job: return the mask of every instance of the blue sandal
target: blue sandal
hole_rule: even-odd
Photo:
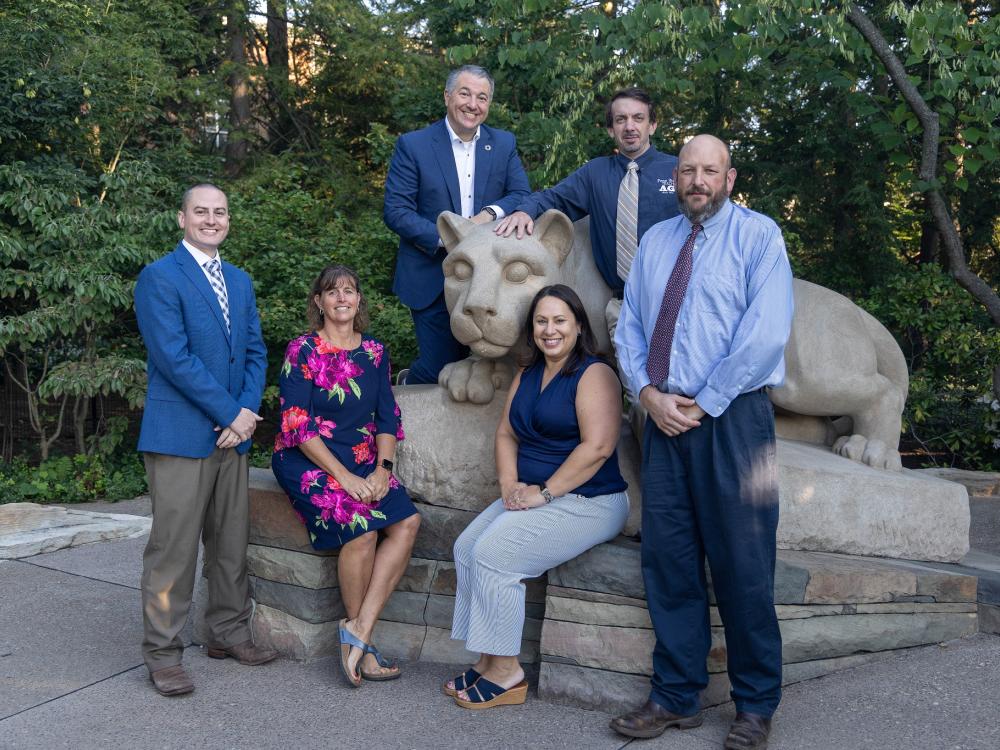
[[[348,663],[348,658],[351,647],[356,647],[362,651],[362,658],[367,651],[369,646],[351,633],[346,627],[347,618],[343,618],[339,623],[338,634],[340,653],[340,664],[342,672],[350,685],[355,688],[361,687],[362,677],[359,673],[352,673]]]
[[[477,672],[474,668],[470,667],[467,671],[449,681],[454,683],[454,688],[450,688],[446,682],[442,687],[444,694],[454,698],[459,690],[467,690],[481,678],[481,674]]]
[[[464,700],[456,695],[455,700],[456,704],[464,708],[476,710],[490,708],[502,705],[519,705],[525,703],[528,685],[526,679],[511,688],[506,689],[484,678],[480,677],[477,681],[466,690],[469,700]]]
[[[389,660],[385,658],[373,644],[368,644],[363,647],[365,654],[372,654],[381,668],[395,671],[381,673],[377,672],[367,672],[363,669],[360,670],[361,677],[366,680],[373,681],[387,681],[397,679],[401,676],[401,672],[398,667],[396,659]]]

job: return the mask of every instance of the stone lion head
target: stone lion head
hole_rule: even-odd
[[[451,212],[442,212],[437,221],[437,227],[448,254],[443,264],[445,301],[449,311],[452,331],[458,341],[470,347],[473,353],[485,358],[496,359],[504,356],[519,345],[523,325],[533,296],[544,286],[567,281],[563,268],[574,242],[573,223],[561,212],[549,210],[536,221],[533,234],[522,239],[498,237],[492,224],[476,224]]]

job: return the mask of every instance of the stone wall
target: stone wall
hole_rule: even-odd
[[[307,531],[268,469],[251,471],[250,507],[251,529],[248,562],[256,604],[254,623],[255,638],[272,646],[289,658],[306,660],[336,653],[338,621],[345,616],[337,581],[337,552],[315,552],[309,543]],[[410,564],[397,589],[389,599],[373,637],[384,654],[408,659],[452,663],[471,663],[477,657],[449,638],[455,593],[455,572],[451,557],[453,542],[476,513],[472,511],[417,503],[423,520]],[[545,578],[527,582],[526,621],[521,659],[536,663],[544,613]],[[196,617],[196,640],[205,641],[204,624]],[[204,602],[204,586],[197,599]]]
[[[784,683],[792,683],[859,664],[892,650],[939,642],[971,634],[977,630],[976,577],[940,571],[921,564],[833,554],[779,551],[776,568],[775,601],[783,641]],[[547,700],[618,713],[641,704],[648,695],[654,637],[646,607],[637,542],[621,539],[597,547],[550,572],[541,645],[539,695]],[[725,639],[711,593],[712,647],[707,661],[711,680],[702,698],[705,706],[728,701]]]

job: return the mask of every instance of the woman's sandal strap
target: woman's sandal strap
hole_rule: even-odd
[[[339,626],[339,633],[340,643],[361,649],[363,653],[367,653],[370,646],[362,641],[345,627],[347,626]]]
[[[363,649],[365,653],[372,654],[375,658],[379,666],[383,668],[390,669],[395,668],[397,664],[397,660],[395,658],[391,661],[383,656],[374,644],[363,644]]]
[[[476,703],[485,703],[506,692],[506,689],[482,677],[480,677],[470,688],[466,688],[466,692],[469,697],[469,702]],[[475,690],[475,698],[470,690]],[[480,686],[485,689],[484,691]]]
[[[482,677],[475,669],[470,667],[468,670],[454,679],[453,681],[456,691],[461,690],[466,690],[477,682]],[[461,681],[461,686],[459,683]]]

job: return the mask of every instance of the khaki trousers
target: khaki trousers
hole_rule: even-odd
[[[205,617],[213,646],[229,647],[251,639],[250,620],[252,612],[247,575],[246,556],[249,535],[248,458],[233,449],[217,449],[204,460],[146,452],[144,457],[152,503],[153,522],[150,537],[144,553],[141,586],[144,622],[143,659],[151,672],[181,663],[183,648],[180,633],[187,621],[195,579],[199,540],[205,545],[204,574],[208,585],[209,601]]]

